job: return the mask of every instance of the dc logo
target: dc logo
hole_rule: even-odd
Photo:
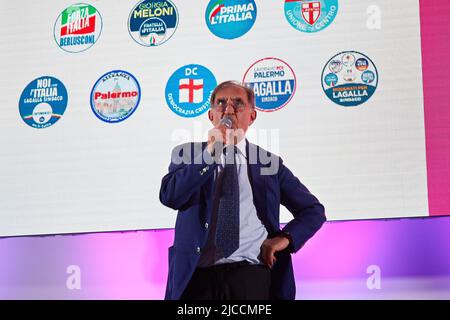
[[[324,29],[332,23],[336,16],[338,11],[338,0],[323,0],[309,1],[285,0],[284,8],[285,16],[290,25],[296,29],[303,32],[311,33],[320,31]]]
[[[202,65],[192,64],[181,67],[175,71],[169,79],[166,86],[165,93],[166,101],[170,109],[179,116],[186,117],[195,117],[201,115],[209,109],[210,105],[210,97],[217,84],[216,80],[211,71]]]
[[[257,9],[254,0],[211,0],[206,9],[205,16],[206,24],[211,32],[218,37],[226,39],[232,39],[240,37],[249,31],[252,27],[256,19]]]

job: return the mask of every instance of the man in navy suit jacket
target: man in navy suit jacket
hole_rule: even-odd
[[[246,130],[256,119],[253,90],[234,81],[226,81],[217,86],[211,96],[211,107],[207,115],[214,126],[208,133],[208,142],[189,143],[178,146],[173,150],[168,174],[163,177],[160,192],[160,201],[165,205],[178,211],[174,244],[169,250],[169,272],[165,299],[295,299],[295,284],[291,258],[291,254],[297,252],[320,228],[326,219],[323,206],[284,164],[281,158],[249,142],[245,137]],[[239,248],[229,256],[218,258],[214,234],[217,226],[217,202],[220,198],[216,183],[223,168],[224,155],[221,149],[225,146],[236,146],[236,157],[240,202]],[[281,231],[279,217],[280,204],[284,205],[293,214],[293,218]]]

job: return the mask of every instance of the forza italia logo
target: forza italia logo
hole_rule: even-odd
[[[100,36],[102,28],[102,21],[101,16],[95,7],[84,3],[78,3],[80,4],[75,4],[63,10],[56,20],[54,27],[54,38],[59,47],[65,51],[75,53],[85,51],[94,45]]]

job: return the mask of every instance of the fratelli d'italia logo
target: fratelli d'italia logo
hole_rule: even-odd
[[[59,120],[65,112],[68,100],[67,91],[65,87],[61,81],[51,76],[43,76],[34,80],[27,85],[20,96],[19,105],[19,110],[22,120],[28,125],[34,128],[42,129],[51,126]]]
[[[253,88],[255,95],[255,100],[256,108],[261,111],[274,111],[286,106],[293,96],[296,89],[296,77],[292,68],[287,63],[282,60],[277,58],[269,57],[260,60],[251,65],[244,75],[243,82]]]
[[[129,32],[132,38],[140,45],[149,47],[161,45],[170,39],[175,32],[178,24],[178,11],[174,4],[168,0],[161,1],[151,0],[145,0],[139,2],[131,11],[128,21]]]
[[[256,19],[257,11],[256,5],[254,0],[211,0],[206,8],[205,17],[208,28],[213,34],[221,38],[228,39],[238,38],[248,32],[252,27]]]
[[[314,1],[300,0],[285,0],[284,7],[285,16],[290,25],[296,29],[303,32],[311,33],[320,31],[324,29],[332,23],[336,16],[338,11],[338,0],[318,0]]]
[[[78,3],[66,8],[58,17],[54,26],[54,38],[60,48],[69,52],[80,52],[86,50],[95,44],[101,34],[102,26],[102,21],[101,16],[97,10],[91,5],[82,3]]]
[[[212,72],[204,66],[196,64],[188,64],[176,70],[169,79],[166,85],[165,93],[166,101],[170,109],[179,116],[186,117],[195,117],[200,115],[207,111],[210,107],[210,99],[212,92],[216,86],[217,82]]]
[[[101,120],[110,123],[115,123],[123,121],[132,115],[139,105],[141,93],[139,83],[133,75],[125,71],[119,70],[113,70],[100,77],[96,82],[93,87],[90,100],[91,108],[95,115]]]
[[[374,94],[378,84],[378,73],[375,65],[370,58],[363,54],[355,51],[345,51],[336,55],[329,60],[322,71],[322,87],[329,99],[339,105],[347,107],[356,106],[365,102]]]

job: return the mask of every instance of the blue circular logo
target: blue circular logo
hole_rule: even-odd
[[[174,4],[169,0],[142,0],[131,11],[128,21],[128,27],[131,37],[139,44],[147,47],[160,45],[168,41],[175,32],[178,24],[178,11]]]
[[[355,67],[360,71],[362,72],[366,70],[367,70],[368,66],[369,66],[369,62],[364,58],[359,58],[355,63]]]
[[[256,19],[257,13],[256,4],[254,0],[211,0],[206,9],[205,16],[206,24],[211,32],[218,37],[226,39],[232,39],[240,37],[249,31],[252,27]]]
[[[255,95],[255,104],[257,109],[261,111],[274,111],[280,109],[289,103],[295,92],[296,88],[296,77],[292,68],[287,63],[282,60],[277,58],[269,57],[260,60],[251,65],[244,75],[243,82],[253,88]]]
[[[166,85],[165,92],[166,101],[170,109],[178,115],[184,117],[195,117],[201,115],[209,109],[210,105],[210,98],[213,91],[217,84],[215,77],[209,69],[201,65],[193,64],[188,64],[176,70],[169,79]]]
[[[330,73],[325,76],[324,80],[327,86],[331,87],[336,85],[338,81],[338,79],[337,75],[333,73]]]
[[[375,79],[376,78],[374,72],[367,70],[368,71],[364,71],[361,75],[361,79],[364,83],[369,84],[367,83],[372,83]]]
[[[92,112],[101,120],[110,123],[120,122],[126,119],[132,115],[139,105],[141,93],[139,83],[133,75],[123,70],[114,70],[105,74],[98,79],[92,88],[90,101]]]
[[[311,33],[320,31],[324,29],[332,23],[336,16],[338,11],[338,0],[323,0],[309,1],[289,0],[285,0],[284,8],[285,16],[290,25],[296,29],[303,32]]]
[[[61,81],[51,76],[42,76],[29,83],[23,91],[20,97],[19,104],[19,110],[22,120],[28,125],[34,128],[42,129],[51,126],[61,118],[65,111],[68,100],[67,90]]]
[[[354,51],[345,51],[336,55],[329,60],[323,69],[322,74],[322,87],[328,98],[337,104],[346,107],[357,106],[367,101],[374,93],[377,87],[378,81],[378,73],[376,67],[370,58],[361,53]]]

